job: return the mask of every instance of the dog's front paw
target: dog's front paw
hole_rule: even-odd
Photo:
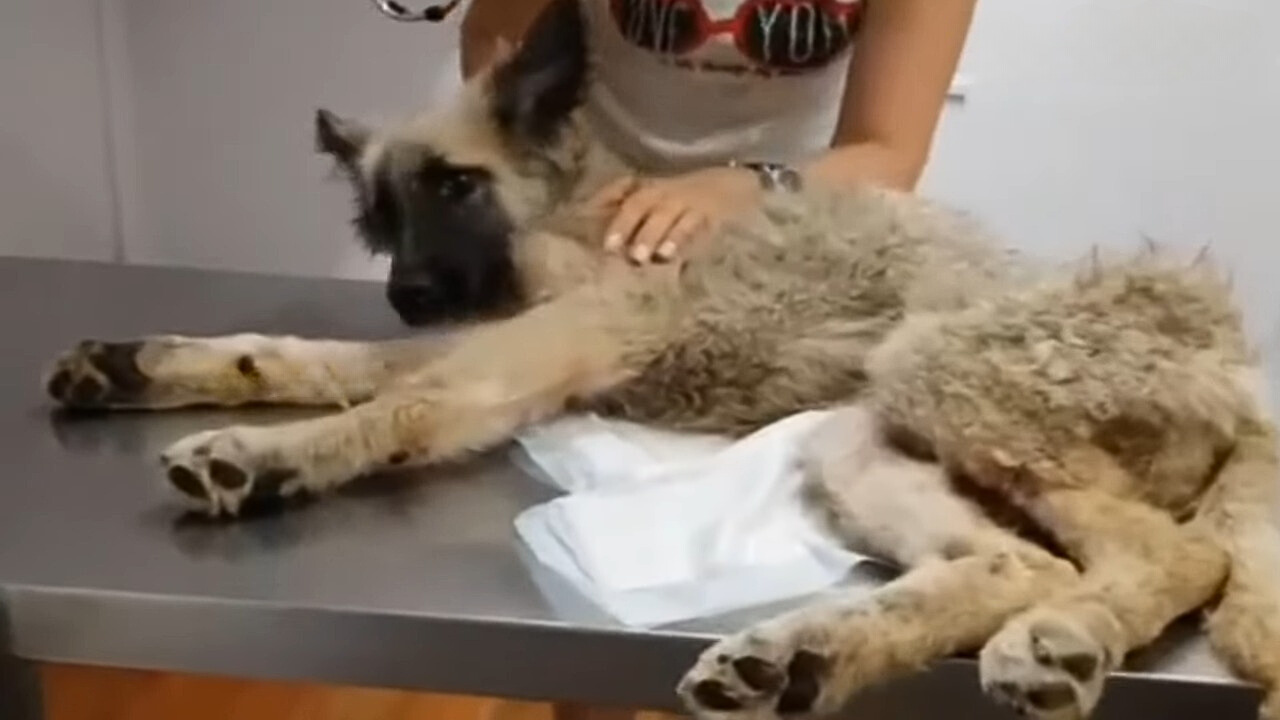
[[[1099,699],[1109,667],[1109,652],[1074,623],[1051,610],[1032,612],[1012,620],[986,644],[980,655],[980,674],[984,691],[999,703],[1010,707],[1022,715],[1040,720],[1081,720],[1089,716]]]
[[[786,623],[756,629],[722,640],[705,651],[679,684],[677,691],[686,707],[697,717],[749,720],[800,717],[829,711],[835,699],[824,692],[832,667],[832,660],[822,649],[804,644],[799,627],[792,633]]]
[[[315,485],[312,468],[294,458],[286,428],[236,426],[194,434],[178,441],[163,453],[161,459],[169,484],[210,516],[234,517],[249,506],[273,503],[308,490]]]
[[[46,392],[62,406],[84,409],[161,409],[188,406],[235,406],[256,401],[277,402],[291,397],[332,403],[329,381],[298,369],[307,362],[293,363],[283,357],[281,349],[289,347],[286,341],[249,333],[211,338],[192,338],[175,335],[157,335],[126,342],[84,341],[57,359],[45,381]]]
[[[152,379],[138,367],[138,355],[144,345],[142,341],[122,342],[103,342],[86,340],[57,359],[45,382],[46,392],[56,401],[65,407],[86,409],[141,405],[145,400]]]

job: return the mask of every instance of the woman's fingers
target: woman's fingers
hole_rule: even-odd
[[[663,201],[663,194],[650,187],[642,187],[623,199],[619,208],[608,228],[605,237],[605,248],[610,251],[618,251],[629,244],[646,219]]]
[[[707,217],[703,214],[691,210],[683,214],[667,234],[667,239],[658,247],[657,252],[659,259],[664,261],[672,259],[679,250],[693,240],[695,236],[707,229],[710,224]]]
[[[605,233],[605,250],[612,252],[626,251],[626,255],[632,262],[643,263],[655,260],[664,261],[672,259],[683,246],[705,231],[711,224],[709,215],[680,194],[674,193],[664,185],[643,184],[631,177],[609,184],[592,198],[602,208],[612,204],[618,207]]]
[[[672,231],[689,213],[685,205],[668,202],[657,206],[646,216],[642,225],[634,237],[629,255],[634,262],[641,263],[652,260],[655,252],[673,241]],[[670,248],[667,252],[674,253],[675,248]]]

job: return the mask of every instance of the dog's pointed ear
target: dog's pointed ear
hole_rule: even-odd
[[[506,60],[497,62],[490,77],[494,119],[503,131],[537,144],[550,141],[570,114],[582,101],[588,74],[588,53],[585,27],[579,0],[553,0],[534,22],[519,47]]]
[[[349,166],[355,164],[372,134],[369,128],[356,121],[342,118],[328,110],[322,108],[317,110],[315,117],[315,142],[317,151],[331,156],[341,163]]]

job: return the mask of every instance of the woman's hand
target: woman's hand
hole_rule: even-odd
[[[759,201],[762,190],[753,171],[737,168],[709,168],[669,178],[638,180],[627,178],[611,184],[598,193],[594,201],[602,206],[618,208],[605,234],[605,250],[625,253],[630,260],[639,264],[653,260],[666,261],[671,259],[688,243],[713,232],[727,219],[748,210]]]

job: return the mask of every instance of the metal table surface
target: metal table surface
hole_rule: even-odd
[[[378,337],[400,332],[375,283],[297,279],[161,268],[0,258],[0,322],[6,347],[0,355],[0,450],[4,458],[0,492],[0,588],[10,653],[25,661],[60,662],[651,707],[674,708],[673,684],[710,638],[795,603],[785,603],[655,630],[637,631],[618,625],[524,553],[511,524],[516,513],[550,494],[496,453],[463,465],[369,480],[330,500],[274,517],[223,525],[184,522],[159,480],[157,452],[182,434],[248,417],[234,412],[132,413],[66,420],[51,412],[39,385],[41,370],[56,352],[85,337],[120,338],[147,333],[287,332],[319,336]],[[1177,628],[1113,679],[1097,718],[1253,718],[1257,692],[1228,675],[1193,628]],[[915,676],[867,692],[852,706],[852,716],[879,718],[1006,717],[980,696],[973,662],[954,658]],[[884,580],[868,570],[854,570],[847,585],[866,590]]]

